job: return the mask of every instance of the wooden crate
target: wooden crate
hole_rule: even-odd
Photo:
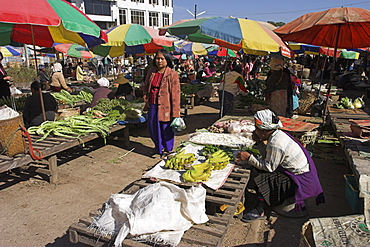
[[[233,218],[239,203],[243,198],[245,188],[249,179],[250,171],[235,165],[234,171],[230,174],[225,183],[221,188],[214,190],[207,188],[206,203],[206,212],[209,220],[206,224],[194,225],[184,234],[179,246],[220,246],[226,234],[228,226]],[[98,215],[98,210],[89,214],[89,216],[81,219],[76,223],[72,224],[69,228],[69,240],[73,243],[82,243],[91,246],[110,246],[115,241],[109,236],[99,236],[94,229],[88,228],[92,222],[92,217]],[[149,179],[140,179],[129,185],[123,192],[132,194],[140,189],[157,182]],[[125,246],[153,246],[153,244],[144,244],[129,239],[125,239],[122,244]],[[222,213],[218,207],[224,204],[228,205],[227,209]],[[191,187],[185,184],[176,184],[179,186],[186,189]]]

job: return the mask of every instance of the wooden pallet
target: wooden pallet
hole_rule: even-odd
[[[220,246],[226,234],[228,226],[233,218],[239,203],[244,197],[244,193],[249,177],[250,171],[235,165],[234,171],[230,174],[225,183],[221,188],[214,190],[207,188],[206,201],[206,212],[209,219],[208,223],[197,225],[193,225],[184,235],[179,245],[182,246]],[[95,230],[88,228],[92,222],[92,217],[96,216],[99,212],[93,212],[87,217],[80,219],[79,222],[72,224],[69,228],[69,238],[71,243],[82,243],[91,246],[110,246],[115,241],[109,236],[101,236],[97,234]],[[124,193],[132,194],[140,189],[157,182],[149,179],[141,179],[129,185],[124,191]],[[154,246],[151,244],[144,244],[126,238],[123,242],[123,246]],[[218,207],[224,204],[228,205],[227,209],[222,213]],[[185,184],[177,184],[184,189],[190,188],[190,186]]]
[[[37,168],[35,172],[44,174],[49,176],[50,183],[56,183],[58,178],[57,165],[57,159],[56,154],[79,145],[82,143],[81,141],[75,138],[48,137],[40,142],[41,136],[35,135],[31,135],[32,147],[42,152],[45,158],[40,161],[35,161],[28,153],[18,154],[13,157],[9,157],[4,155],[0,155],[0,173],[11,170],[18,167],[23,167],[30,166],[35,163],[42,164],[46,161],[46,165],[48,166],[48,169],[41,168]],[[126,125],[119,125],[118,124],[111,126],[110,133],[117,132],[115,131],[123,130],[124,141],[124,145],[128,147],[130,144],[129,135],[129,131]],[[97,133],[91,133],[80,138],[85,143],[100,137]],[[26,139],[27,145],[29,141]]]

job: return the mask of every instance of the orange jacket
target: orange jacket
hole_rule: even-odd
[[[171,69],[172,68],[167,67],[164,73],[159,90],[158,101],[158,120],[164,122],[171,121],[173,118],[180,117],[180,85],[178,73]],[[149,98],[151,87],[151,83],[157,70],[157,67],[151,67],[148,71],[143,90],[144,94],[144,100],[146,104],[144,110],[149,110]]]

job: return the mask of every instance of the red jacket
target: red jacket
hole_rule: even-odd
[[[171,69],[172,68],[167,67],[164,73],[159,90],[158,101],[158,120],[164,122],[171,121],[173,118],[180,117],[180,85],[178,73]],[[143,91],[144,95],[144,100],[146,104],[144,110],[149,110],[149,104],[148,102],[151,89],[151,82],[157,70],[157,67],[151,67],[148,71]]]

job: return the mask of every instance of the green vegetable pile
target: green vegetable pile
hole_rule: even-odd
[[[239,95],[237,95],[234,100],[235,102],[235,108],[240,109],[244,109],[246,105],[247,106],[250,106],[254,104],[257,104],[266,105],[266,102],[263,100],[252,95],[249,94],[245,96]]]
[[[194,94],[198,92],[200,90],[204,89],[205,85],[203,84],[186,84],[181,86],[181,94],[187,95],[190,94]]]
[[[68,104],[72,107],[74,107],[78,101],[84,101],[88,103],[91,103],[93,98],[93,95],[85,90],[80,91],[77,95],[70,94],[69,92],[65,90],[62,90],[58,93],[52,93],[55,99],[67,104]]]
[[[117,120],[132,120],[141,117],[143,108],[144,108],[144,102],[141,101],[143,100],[131,101],[131,102],[124,99],[113,99],[111,100],[107,98],[102,98],[104,99],[99,99],[96,106],[91,109],[94,111],[99,111],[107,115],[113,115],[117,117]]]
[[[209,145],[205,145],[203,149],[202,150],[202,156],[208,157],[212,155],[214,153],[219,150],[222,150],[229,156],[230,160],[230,161],[234,161],[234,158],[232,150],[230,147],[221,146]]]
[[[106,137],[109,133],[110,130],[109,127],[117,122],[117,119],[111,116],[100,118],[93,118],[93,115],[90,114],[86,115],[77,115],[66,118],[62,120],[54,121],[47,121],[43,122],[40,126],[33,126],[28,129],[28,133],[33,134],[42,135],[42,138],[37,141],[45,140],[49,135],[70,138],[74,138],[78,139],[83,143],[81,137],[89,134],[90,133],[99,133],[103,138],[106,143]]]
[[[25,106],[25,101],[26,103],[27,96],[22,96],[20,97],[16,97],[15,96],[14,101],[16,108],[16,110],[23,110]],[[12,107],[12,102],[10,97],[5,97],[3,96],[0,100],[0,106],[5,105],[9,106],[7,107]]]

